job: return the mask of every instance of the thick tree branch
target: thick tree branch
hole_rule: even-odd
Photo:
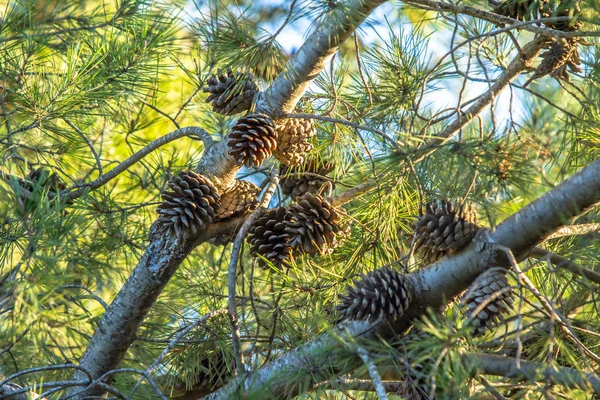
[[[244,379],[239,379],[210,395],[206,399],[229,399],[235,392],[242,392],[249,396],[255,393],[268,391],[273,399],[282,399],[300,392],[302,388],[291,378],[300,370],[318,371],[322,365],[337,366],[339,374],[347,373],[361,360],[357,357],[355,365],[348,361],[348,354],[343,352],[340,343],[346,340],[355,340],[359,337],[370,339],[392,337],[410,326],[411,320],[423,314],[428,307],[436,309],[461,293],[483,271],[489,267],[490,259],[508,266],[508,260],[498,258],[497,252],[485,242],[497,243],[511,249],[518,260],[522,260],[530,249],[542,241],[555,230],[594,204],[600,196],[600,160],[596,160],[558,186],[505,220],[494,230],[486,233],[485,241],[478,239],[459,254],[445,258],[407,277],[414,283],[414,300],[406,314],[392,325],[384,323],[371,323],[362,321],[346,322],[337,326],[332,333],[326,333],[291,351],[259,369]],[[312,376],[318,376],[318,372],[313,372]]]
[[[272,111],[274,115],[293,112],[296,104],[311,82],[325,66],[328,60],[335,52],[340,44],[346,40],[360,23],[378,6],[386,2],[384,0],[352,0],[338,4],[339,8],[329,15],[324,17],[323,21],[301,46],[275,81],[265,92],[257,107]]]

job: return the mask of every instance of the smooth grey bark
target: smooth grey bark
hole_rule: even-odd
[[[152,306],[185,257],[199,244],[238,227],[240,220],[213,225],[192,240],[175,239],[168,234],[150,236],[150,243],[134,270],[103,316],[80,362],[80,366],[96,378],[117,367],[135,338],[138,329]],[[327,59],[335,52],[337,48],[374,9],[386,1],[380,0],[353,0],[344,4],[342,8],[325,18],[291,60],[287,69],[280,74],[258,101],[257,110],[274,115],[279,115],[291,111],[302,94],[324,66]],[[209,145],[201,160],[197,170],[213,179],[215,184],[220,191],[232,186],[239,167],[228,153],[227,142],[223,141]],[[100,396],[105,392],[100,388],[94,388],[76,397],[91,396]],[[80,372],[76,372],[75,377],[79,379],[87,378]]]
[[[428,307],[435,309],[447,303],[466,289],[479,274],[493,264],[509,265],[508,260],[494,248],[494,243],[510,248],[518,260],[522,260],[530,249],[542,241],[554,231],[597,202],[600,197],[600,160],[599,158],[550,191],[502,222],[495,230],[490,230],[479,236],[462,253],[444,258],[424,269],[408,275],[414,285],[414,298],[407,313],[391,325],[383,322],[373,323],[362,321],[345,322],[305,344],[287,353],[244,378],[238,379],[205,398],[211,400],[236,398],[236,395],[251,396],[268,392],[271,399],[283,399],[300,393],[318,382],[303,382],[301,386],[294,377],[300,371],[309,370],[312,377],[318,377],[323,368],[327,368],[327,374],[334,372],[340,375],[349,372],[360,363],[360,359],[344,350],[346,340],[355,341],[361,339],[392,338],[411,326],[411,321],[424,313]]]

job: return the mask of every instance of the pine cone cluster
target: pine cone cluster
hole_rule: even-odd
[[[475,336],[481,336],[489,329],[493,328],[499,320],[502,314],[509,312],[512,308],[513,301],[509,283],[507,279],[506,272],[498,269],[494,269],[485,272],[476,279],[471,285],[464,300],[468,309],[467,316],[471,318],[471,323],[475,330]],[[479,306],[485,302],[485,306],[475,315],[473,314]]]
[[[309,119],[293,118],[287,118],[285,119],[276,121],[276,126],[278,133],[278,139],[277,148],[273,151],[273,155],[282,163],[287,165],[296,167],[304,163],[306,155],[314,149],[310,139],[316,134],[316,130],[313,121]]]
[[[221,206],[218,210],[217,216],[219,220],[223,220],[232,217],[243,215],[250,211],[254,210],[258,204],[257,197],[261,189],[249,181],[236,180],[234,186],[229,190],[222,194],[220,200]]]
[[[261,257],[269,261],[275,266],[280,268],[288,262],[292,256],[297,256],[303,254],[315,255],[328,253],[339,244],[339,237],[344,234],[340,226],[340,215],[330,203],[322,197],[308,194],[297,199],[297,204],[268,211],[254,222],[249,230],[248,241],[251,246],[251,253],[256,257]],[[258,261],[263,265],[263,261]]]
[[[232,155],[238,164],[243,164],[247,167],[257,167],[261,165],[263,161],[271,155],[273,150],[277,148],[277,142],[278,134],[274,123],[270,117],[264,114],[257,113],[247,115],[239,119],[232,129],[229,135],[228,146],[230,147],[229,154]]]
[[[461,204],[456,208],[455,204],[449,201],[443,200],[442,201],[429,203],[424,214],[420,216],[416,223],[415,230],[416,238],[415,249],[421,252],[424,258],[429,262],[433,262],[447,255],[461,250],[469,244],[479,229],[477,225],[477,217],[474,208]]]
[[[363,320],[376,321],[382,319],[394,320],[403,315],[408,308],[412,298],[412,289],[409,282],[401,274],[394,270],[387,267],[383,267],[370,272],[360,280],[354,282],[354,286],[348,286],[346,295],[340,296],[340,302],[338,309],[344,318],[350,320]]]
[[[275,267],[280,268],[290,259],[292,252],[289,235],[285,230],[286,224],[289,220],[289,216],[284,206],[276,209],[267,211],[264,215],[260,216],[250,227],[247,240],[251,247],[251,254],[258,258],[259,265],[265,266],[265,261],[259,257],[261,257],[272,263]]]
[[[342,233],[339,225],[340,221],[340,216],[333,206],[321,196],[316,196],[309,193],[297,199],[297,204],[291,206],[289,210],[290,219],[286,223],[285,232],[289,235],[291,247],[297,252],[311,254],[309,255],[325,254],[331,251],[334,247],[338,245],[338,236]]]
[[[251,74],[234,73],[229,67],[226,74],[219,71],[217,75],[212,75],[207,81],[207,85],[202,90],[211,94],[204,100],[208,103],[212,102],[213,111],[225,115],[231,115],[249,110],[251,107],[255,96],[258,92],[258,87]]]
[[[280,165],[280,183],[283,194],[288,196],[297,197],[302,196],[307,193],[315,194],[319,192],[322,187],[329,181],[324,177],[334,170],[334,164],[330,162],[320,162],[315,159],[310,159],[304,167],[295,168],[284,165]],[[319,175],[323,177],[316,176],[314,175]]]
[[[196,234],[204,229],[206,225],[212,223],[215,218],[220,207],[220,197],[217,190],[209,179],[192,171],[182,171],[170,179],[168,184],[170,191],[162,193],[162,201],[157,210],[160,215],[157,222],[177,236],[189,237]]]

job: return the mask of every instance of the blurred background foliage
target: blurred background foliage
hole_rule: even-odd
[[[181,169],[194,168],[203,152],[202,141],[186,136],[161,147],[107,184],[65,205],[56,199],[56,189],[83,187],[152,141],[180,127],[199,125],[221,139],[237,118],[217,115],[204,102],[203,84],[210,74],[228,66],[253,72],[263,90],[276,77],[314,26],[345,3],[341,1],[301,0],[292,2],[254,1],[80,0],[0,0],[0,171],[4,178],[0,183],[0,374],[7,376],[26,368],[78,362],[104,310],[135,266],[148,241],[147,233],[168,177]],[[496,78],[518,52],[507,35],[482,36],[443,58],[453,44],[494,29],[491,24],[452,14],[442,16],[395,1],[384,4],[341,48],[301,101],[299,111],[348,120],[388,133],[396,142],[396,148],[374,133],[344,125],[319,122],[315,153],[336,163],[333,175],[336,193],[369,179],[377,179],[377,190],[346,205],[351,230],[340,249],[319,259],[299,258],[288,272],[257,268],[245,249],[240,269],[239,302],[244,353],[254,369],[330,327],[338,294],[361,273],[402,259],[400,267],[411,271],[423,265],[417,257],[406,258],[412,239],[412,226],[424,200],[463,197],[476,204],[483,226],[494,226],[600,154],[598,93],[600,85],[597,38],[581,49],[584,71],[568,85],[546,77],[523,89],[523,76],[497,98],[492,107],[451,141],[413,167],[397,149],[418,158],[422,143],[442,130],[456,114],[457,107],[489,87],[480,80]],[[188,257],[151,311],[121,367],[146,369],[176,333],[210,311],[226,307],[230,245],[217,247],[204,243]],[[194,386],[205,376],[233,365],[227,317],[222,316],[195,330],[154,371],[166,394]],[[464,398],[474,376],[457,360],[461,353],[499,343],[492,336],[473,340],[466,331],[450,329],[463,318],[454,308],[423,323],[436,335],[414,352],[449,350],[435,373],[443,398]],[[527,262],[528,273],[543,292],[560,304],[587,292],[574,319],[586,341],[599,334],[596,288],[560,270],[549,273],[545,262]],[[554,342],[555,363],[578,368],[581,357],[563,337],[531,328],[537,335],[524,356],[533,360],[547,361],[548,342]],[[597,265],[600,246],[596,235],[552,239],[547,248],[590,267]],[[73,370],[62,369],[27,375],[15,382],[23,384],[69,379]],[[55,185],[33,185],[25,197],[22,180],[41,168],[54,176]],[[527,294],[522,323],[528,327],[548,318]],[[586,30],[597,31],[597,0],[581,2]],[[240,176],[262,184],[274,162],[255,170],[242,169]],[[117,375],[116,386],[127,394],[141,376],[126,372]],[[536,398],[534,385],[511,388],[508,382],[502,390],[520,398]],[[303,398],[347,398],[343,389],[317,390]],[[396,361],[398,355],[371,342],[369,349],[381,352],[381,360]],[[153,388],[144,383],[133,398],[154,398]],[[597,211],[584,214],[577,222],[598,222]],[[534,36],[528,32],[516,32],[522,45]],[[487,3],[468,1],[463,4],[487,9]],[[555,389],[570,399],[583,394]],[[290,201],[279,193],[271,205]],[[467,68],[473,80],[465,82],[460,74]],[[376,398],[361,391],[360,398]]]

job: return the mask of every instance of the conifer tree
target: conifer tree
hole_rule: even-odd
[[[600,395],[599,317],[600,183],[600,45],[598,0],[467,1],[407,0],[202,1],[168,0],[0,0],[0,399],[172,399],[341,399],[594,398]]]

